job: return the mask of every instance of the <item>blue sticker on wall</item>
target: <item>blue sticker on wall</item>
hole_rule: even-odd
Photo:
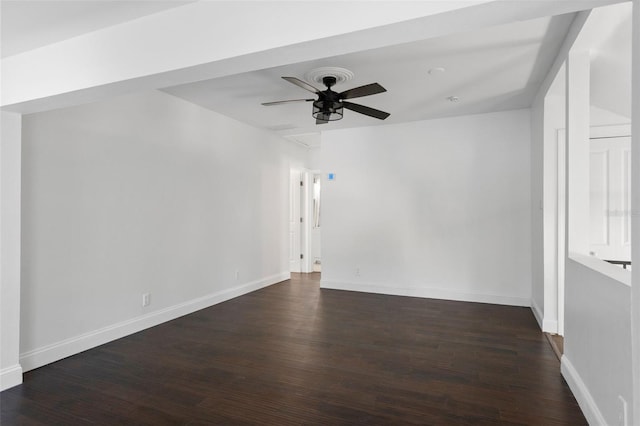
[[[335,179],[335,173],[329,173],[328,172],[327,177],[329,181],[334,181]]]

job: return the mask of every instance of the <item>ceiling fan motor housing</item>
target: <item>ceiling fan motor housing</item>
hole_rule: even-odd
[[[327,85],[327,90],[318,93],[319,99],[313,102],[312,116],[317,120],[324,121],[336,121],[343,118],[343,105],[340,99],[339,93],[332,91],[331,87],[336,84],[336,78],[333,76],[325,76],[323,79],[323,84]]]
[[[324,77],[323,76],[322,82],[323,80],[323,84],[329,88],[329,89],[336,84],[337,80],[335,76],[329,75]]]

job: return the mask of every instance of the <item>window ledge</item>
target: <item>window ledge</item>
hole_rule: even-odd
[[[623,284],[631,288],[631,271],[609,263],[596,257],[575,253],[569,253],[569,259],[574,261],[584,266]]]

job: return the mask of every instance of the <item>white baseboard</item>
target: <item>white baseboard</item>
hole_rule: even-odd
[[[283,272],[275,275],[224,290],[127,320],[90,332],[20,354],[20,362],[25,372],[95,347],[160,324],[194,312],[291,278],[289,272]]]
[[[534,298],[532,296],[531,303],[531,309],[536,320],[541,330],[544,330],[543,323],[543,315],[541,310],[537,303],[536,303]]]
[[[569,359],[564,354],[561,359],[561,372],[578,403],[589,425],[606,425],[607,423],[597,406],[586,385]]]
[[[531,300],[531,309],[536,320],[540,328],[544,332],[555,334],[558,332],[558,320],[553,320],[545,319],[540,308],[537,304],[533,298]]]
[[[23,371],[20,363],[0,370],[0,392],[10,388],[21,384],[23,380],[22,375]]]
[[[530,307],[531,299],[527,298],[488,294],[464,293],[439,288],[419,287],[397,287],[392,285],[359,283],[353,282],[333,281],[321,280],[321,288],[364,292],[390,295],[416,297],[472,302],[515,306]]]
[[[558,321],[554,320],[547,320],[546,318],[543,322],[542,330],[545,332],[553,334],[557,334],[558,332]]]

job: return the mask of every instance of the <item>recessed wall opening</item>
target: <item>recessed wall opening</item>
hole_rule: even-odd
[[[567,81],[568,104],[567,138],[568,252],[602,260],[628,270],[631,266],[631,213],[630,202],[631,150],[631,2],[597,9],[593,11],[583,33],[570,52]]]
[[[564,335],[565,260],[573,254],[599,260],[604,268],[616,267],[628,273],[631,269],[631,136],[631,3],[626,3],[593,10],[548,91],[544,101],[544,233],[545,331]]]

